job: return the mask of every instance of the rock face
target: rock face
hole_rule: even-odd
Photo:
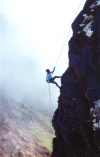
[[[73,35],[69,42],[69,67],[62,76],[61,83],[62,85],[59,98],[58,99],[58,107],[54,114],[53,121],[52,119],[52,124],[54,128],[56,136],[53,140],[53,148],[52,157],[100,157],[100,0],[87,0],[82,11],[79,14],[72,24]]]

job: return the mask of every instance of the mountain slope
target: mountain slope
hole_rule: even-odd
[[[31,134],[24,130],[16,128],[16,127],[7,123],[4,123],[0,124],[0,156],[5,157],[35,157],[33,156],[44,157],[42,156],[47,157],[47,156],[49,157],[49,152],[44,148],[43,148],[37,144],[36,145],[36,140]]]
[[[50,151],[48,146],[48,148],[44,145],[39,142],[39,138],[41,142],[41,139],[35,134],[34,130],[35,128],[35,131],[38,126],[38,131],[42,130],[45,135],[48,133],[48,141],[51,137],[51,135],[48,129],[48,126],[45,125],[45,123],[41,123],[41,121],[38,116],[39,115],[39,111],[37,111],[30,107],[23,104],[21,104],[10,98],[5,94],[1,91],[0,96],[0,139],[0,157],[37,157],[35,156],[42,157],[49,157],[50,155]]]

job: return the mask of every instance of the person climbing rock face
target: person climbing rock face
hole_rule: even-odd
[[[61,78],[61,76],[56,76],[52,77],[53,72],[55,71],[55,66],[52,72],[48,69],[46,69],[47,75],[46,76],[46,80],[48,83],[52,83],[55,84],[60,90],[60,86],[56,83],[58,82],[53,81],[57,78]]]

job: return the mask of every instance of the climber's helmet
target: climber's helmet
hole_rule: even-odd
[[[45,72],[50,73],[50,70],[48,69],[45,70],[47,71]]]

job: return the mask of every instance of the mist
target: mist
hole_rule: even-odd
[[[1,51],[0,56],[0,70],[1,68],[0,75],[1,75],[0,82],[0,90],[4,92],[13,98],[20,102],[28,104],[35,106],[41,106],[48,107],[49,103],[49,94],[48,85],[46,82],[46,74],[45,69],[50,68],[48,69],[53,70],[61,49],[62,49],[63,44],[70,27],[72,21],[75,16],[76,11],[70,14],[70,19],[69,16],[69,8],[72,7],[72,3],[65,1],[63,3],[60,1],[48,1],[44,0],[41,2],[40,0],[36,1],[30,0],[29,1],[25,0],[1,0],[0,17],[1,20],[0,25],[1,30],[0,33],[0,39],[1,43],[0,47]],[[54,74],[55,75],[61,76],[68,67],[68,44],[67,41]],[[54,107],[57,106],[57,100],[59,96],[59,90],[54,84],[50,85],[53,105]],[[58,84],[61,85],[60,79],[57,79]],[[77,9],[77,2],[74,7]],[[71,33],[68,39],[69,40]]]
[[[36,54],[40,52],[39,48],[35,45],[35,41],[31,41],[29,34],[25,32],[20,28],[9,21],[5,16],[1,14],[1,24],[2,22],[1,29],[1,40],[2,38],[1,47],[1,61],[0,59],[1,65],[1,74],[0,85],[1,91],[2,91],[19,102],[24,103],[27,105],[31,105],[35,107],[41,106],[40,107],[48,108],[49,95],[48,90],[48,86],[45,80],[45,68],[42,62],[40,64],[41,54],[39,55]],[[54,102],[56,102],[54,97]],[[56,91],[55,96],[57,93]]]

